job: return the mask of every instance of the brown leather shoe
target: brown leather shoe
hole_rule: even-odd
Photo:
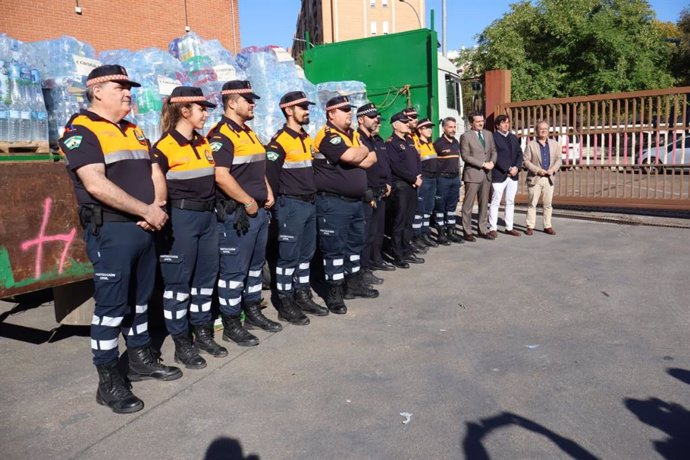
[[[544,233],[551,235],[556,235],[556,234],[555,230],[551,227],[547,227],[549,228],[544,228]]]
[[[497,236],[497,232],[496,230],[492,230],[488,232],[488,235],[492,236],[494,239],[497,238],[498,234]]]
[[[505,230],[505,234],[517,237],[521,236],[520,235],[520,233],[513,229],[509,230]]]
[[[527,230],[525,232],[526,235],[531,236],[533,235],[533,229],[531,228],[527,228]]]
[[[481,238],[489,240],[493,240],[496,238],[490,234],[492,233],[490,232],[488,233],[480,233],[477,235]]]
[[[464,236],[464,240],[470,242],[474,242],[476,241],[476,237],[474,235],[470,234]]]

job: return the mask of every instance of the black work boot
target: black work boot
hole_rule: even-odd
[[[414,237],[411,243],[415,251],[423,254],[427,252],[428,251],[428,247],[423,240],[424,239],[420,236],[416,236],[418,237]]]
[[[294,294],[295,298],[295,304],[304,312],[316,315],[317,316],[326,316],[330,313],[328,309],[318,304],[313,301],[312,293],[310,288],[305,288],[303,289],[296,289]]]
[[[288,293],[284,294],[279,294],[279,298],[281,306],[278,309],[278,318],[289,323],[297,325],[308,325],[311,321],[309,319],[295,303],[294,298],[292,293]]]
[[[207,364],[204,358],[200,356],[198,351],[193,345],[191,339],[187,333],[175,335],[172,336],[175,348],[174,358],[175,362],[182,364],[189,369],[200,369],[205,368]]]
[[[364,282],[364,283],[374,285],[379,285],[383,284],[384,280],[384,279],[377,276],[372,273],[371,270],[367,269],[363,269],[362,271],[362,275],[361,275]]]
[[[245,324],[247,328],[256,327],[271,332],[277,332],[282,330],[282,324],[273,321],[264,316],[261,310],[261,301],[255,301],[247,302],[243,301],[243,309],[245,313]]]
[[[209,354],[214,357],[224,357],[228,355],[228,350],[214,341],[214,330],[212,324],[192,326],[195,339],[194,344],[199,350]]]
[[[329,284],[329,289],[326,298],[326,304],[328,308],[332,313],[339,314],[346,314],[347,308],[343,300],[343,284]]]
[[[464,239],[458,232],[454,225],[446,227],[447,236],[452,243],[462,244],[464,243]]]
[[[149,379],[155,379],[165,381],[175,380],[182,377],[182,372],[179,368],[171,366],[166,366],[161,363],[160,353],[152,349],[150,345],[139,347],[128,347],[129,366],[128,377],[130,381],[139,381]]]
[[[353,299],[357,297],[366,298],[375,298],[379,296],[379,292],[371,287],[363,281],[362,274],[358,273],[359,274],[346,276],[345,290],[344,299]]]
[[[438,247],[438,243],[432,240],[429,234],[430,233],[424,233],[421,238],[426,245],[430,247]]]
[[[244,328],[239,317],[239,313],[233,316],[221,313],[221,317],[224,328],[222,339],[225,341],[232,341],[236,343],[240,346],[255,346],[259,344],[259,339]]]
[[[96,397],[97,403],[108,407],[115,413],[124,414],[133,413],[143,409],[144,405],[143,401],[134,395],[122,377],[117,367],[117,359],[105,364],[96,366],[99,377],[99,382]]]
[[[439,227],[437,230],[437,240],[438,244],[442,245],[447,246],[451,245],[451,242],[448,237],[448,232],[446,227]]]

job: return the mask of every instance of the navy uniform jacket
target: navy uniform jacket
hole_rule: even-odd
[[[508,176],[508,170],[512,167],[522,168],[523,162],[523,154],[520,145],[520,141],[514,134],[510,133],[506,136],[494,131],[493,135],[497,153],[497,157],[494,169],[492,171],[492,182],[504,182]],[[511,177],[512,180],[518,180],[518,175]]]
[[[358,129],[361,143],[369,148],[369,151],[376,152],[377,162],[370,167],[366,169],[367,179],[367,186],[370,188],[378,188],[393,184],[392,183],[391,173],[385,143],[381,137],[377,135],[369,137],[360,129]]]
[[[406,139],[402,139],[393,134],[386,143],[386,145],[393,181],[403,181],[411,185],[416,182],[417,176],[421,174],[421,163],[419,154],[413,143]]]

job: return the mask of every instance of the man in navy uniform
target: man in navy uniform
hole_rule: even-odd
[[[276,284],[280,304],[278,317],[295,325],[307,325],[310,321],[302,311],[324,317],[329,310],[313,302],[310,286],[310,263],[316,249],[316,211],[314,202],[316,190],[312,161],[314,149],[312,139],[302,127],[310,123],[309,106],[314,105],[301,90],[286,93],[280,100],[280,107],[286,118],[286,124],[272,138],[267,147],[267,174],[272,187],[277,192],[277,200],[275,210],[278,232],[278,258],[276,266]]]
[[[362,203],[367,187],[366,169],[376,162],[376,153],[361,145],[359,139],[359,134],[351,129],[353,107],[346,96],[336,96],[328,101],[326,105],[327,124],[317,133],[314,144],[317,152],[314,157],[314,168],[317,193],[316,201],[317,225],[319,236],[319,244],[323,257],[325,278],[329,287],[326,303],[330,311],[337,314],[344,314],[348,311],[344,301],[344,287],[349,297],[356,296],[372,298],[378,296],[378,291],[372,289],[362,280],[360,261],[361,253],[364,246],[365,234],[364,212]]]
[[[437,199],[435,213],[435,219],[439,242],[450,241],[456,243],[463,243],[464,239],[458,234],[456,226],[456,213],[460,190],[459,164],[460,156],[460,142],[455,138],[457,126],[456,118],[446,116],[441,125],[443,133],[441,137],[435,141],[434,146],[438,156],[437,187]]]
[[[138,127],[123,118],[131,111],[131,88],[141,85],[130,80],[123,66],[106,64],[91,71],[86,82],[89,107],[72,116],[59,143],[75,189],[87,252],[94,269],[95,308],[91,329],[91,347],[99,378],[96,401],[118,413],[131,413],[143,409],[144,403],[132,393],[117,369],[119,332],[124,335],[128,350],[129,364],[128,378],[132,381],[147,379],[172,380],[182,377],[181,369],[161,365],[157,352],[152,350],[148,329],[147,307],[155,283],[156,263],[153,231],[163,227],[169,217],[163,209],[166,198],[165,178],[150,151],[150,144]]]

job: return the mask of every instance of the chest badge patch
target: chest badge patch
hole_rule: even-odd
[[[267,159],[273,162],[277,160],[279,158],[279,154],[275,152],[271,151],[268,151],[266,155],[267,155]]]
[[[79,147],[84,137],[80,136],[73,136],[64,141],[64,146],[70,150],[71,150],[75,149]]]
[[[140,142],[146,140],[144,133],[138,128],[137,128],[135,129],[134,130],[134,134],[138,141],[139,140]]]
[[[341,143],[342,142],[342,138],[338,136],[337,137],[333,137],[329,142],[334,145],[337,145]]]
[[[213,152],[217,152],[222,147],[222,143],[220,142],[214,142],[210,144],[210,146]]]
[[[207,148],[205,149],[204,150],[204,154],[207,160],[210,164],[214,164],[214,161],[211,150]]]

